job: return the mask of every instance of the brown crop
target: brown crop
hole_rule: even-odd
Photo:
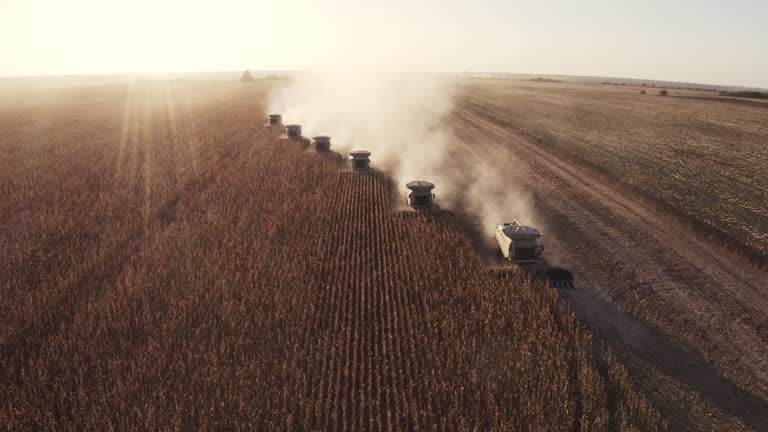
[[[573,317],[552,288],[532,283],[513,271],[489,271],[453,218],[392,209],[393,187],[383,174],[349,172],[335,159],[315,155],[263,125],[263,88],[229,83],[140,83],[127,86],[30,93],[0,111],[0,180],[3,252],[0,256],[0,428],[8,430],[273,430],[419,430],[665,430],[659,414],[636,392],[619,362],[611,354],[594,356],[591,333]]]

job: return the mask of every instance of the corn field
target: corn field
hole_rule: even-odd
[[[127,86],[61,91],[54,95],[31,93],[22,104],[0,105],[0,217],[6,222],[0,229],[0,381],[0,427],[5,430],[581,430],[666,430],[665,421],[634,387],[614,355],[593,353],[592,336],[550,289],[511,271],[487,269],[453,216],[398,210],[399,190],[382,172],[353,172],[334,157],[322,157],[264,125],[264,88],[228,83],[139,83]]]

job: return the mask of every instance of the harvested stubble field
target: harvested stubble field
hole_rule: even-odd
[[[394,211],[391,182],[381,173],[362,174],[345,171],[337,159],[319,157],[261,124],[264,88],[237,84],[148,82],[125,86],[18,93],[0,103],[0,216],[5,222],[0,229],[0,371],[0,428],[7,430],[387,429],[488,430],[664,430],[658,413],[633,388],[622,366],[610,355],[593,356],[591,335],[547,287],[535,286],[511,272],[489,272],[452,216]]]
[[[537,223],[546,234],[547,254],[575,272],[576,290],[561,291],[579,318],[619,353],[623,364],[676,430],[765,430],[768,426],[768,286],[765,271],[732,251],[738,249],[754,258],[760,256],[729,234],[712,237],[713,231],[684,210],[679,202],[663,204],[661,196],[666,193],[688,194],[684,200],[701,198],[696,205],[710,206],[721,201],[717,191],[704,201],[701,191],[720,175],[718,159],[702,160],[694,142],[676,142],[692,152],[670,157],[648,134],[671,117],[679,120],[676,126],[666,125],[674,136],[703,136],[702,142],[716,142],[732,158],[730,143],[723,138],[722,128],[702,129],[697,117],[759,131],[763,126],[760,108],[749,105],[749,113],[730,112],[724,106],[742,107],[743,103],[689,92],[681,96],[640,95],[638,89],[567,83],[559,84],[487,80],[466,83],[450,121],[462,140],[461,160],[470,166],[489,160],[496,161],[491,176],[532,194]],[[741,175],[754,179],[766,176],[758,160],[752,167],[741,166]],[[703,183],[673,180],[681,174],[666,166],[678,167]],[[760,151],[759,135],[741,140],[739,145]],[[761,185],[732,192],[748,197],[761,196]],[[630,180],[641,175],[645,182],[631,187]],[[753,228],[766,222],[755,215]],[[690,158],[696,169],[685,166]]]
[[[672,212],[733,248],[745,253],[764,266],[768,262],[768,122],[768,102],[712,97],[710,93],[671,89],[668,97],[658,96],[658,89],[648,89],[648,94],[640,94],[640,88],[615,86],[563,83],[559,84],[496,80],[474,80],[467,85],[471,90],[462,102],[464,106],[476,109],[491,121],[511,127],[581,162],[589,164],[630,187],[632,191],[655,200]]]

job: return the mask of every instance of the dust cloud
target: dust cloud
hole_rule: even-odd
[[[331,136],[331,149],[345,155],[354,149],[371,151],[371,166],[389,174],[395,180],[402,195],[402,206],[406,204],[406,183],[413,180],[426,180],[435,183],[436,203],[442,208],[469,214],[482,224],[482,229],[491,234],[496,224],[517,219],[526,224],[534,224],[531,200],[514,187],[504,171],[508,166],[505,160],[502,167],[492,153],[483,151],[480,136],[477,141],[463,133],[461,140],[455,133],[456,124],[451,117],[457,108],[456,102],[460,89],[456,77],[446,75],[364,71],[330,72],[307,72],[296,75],[288,85],[276,87],[270,94],[269,113],[281,113],[285,124],[301,124],[303,135],[310,137],[321,135]]]

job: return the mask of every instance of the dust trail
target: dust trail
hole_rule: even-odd
[[[456,78],[448,75],[361,71],[301,73],[285,86],[274,89],[270,96],[270,112],[283,114],[285,123],[300,123],[305,136],[328,135],[332,137],[332,149],[344,153],[357,149],[370,150],[373,166],[392,175],[405,197],[405,183],[412,180],[428,180],[436,184],[435,193],[440,207],[469,213],[482,223],[483,230],[492,232],[496,224],[517,219],[529,224],[535,223],[530,197],[526,197],[504,174],[506,168],[496,155],[481,152],[474,142],[480,134],[456,134],[457,123],[453,117],[458,109],[456,105],[459,89]]]
[[[517,220],[525,224],[538,225],[536,216],[533,210],[533,197],[513,181],[511,176],[506,173],[505,167],[494,164],[495,161],[490,161],[482,159],[475,159],[472,168],[474,172],[474,180],[467,188],[467,211],[477,217],[485,229],[492,229],[499,223]],[[491,158],[495,157],[501,159],[502,155],[489,155]],[[508,162],[500,160],[501,165]]]

